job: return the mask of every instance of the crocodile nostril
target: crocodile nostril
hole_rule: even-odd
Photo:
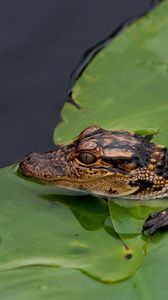
[[[27,176],[31,176],[31,175],[34,170],[36,163],[36,155],[35,153],[31,153],[27,155],[20,161],[19,166],[20,169],[23,174]]]
[[[33,164],[35,161],[34,155],[30,154],[31,155],[28,155],[26,159],[28,163],[29,163]]]

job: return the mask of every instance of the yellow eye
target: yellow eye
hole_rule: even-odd
[[[96,162],[97,158],[92,154],[87,152],[83,152],[79,154],[78,158],[82,163],[87,164],[94,164],[92,163]]]

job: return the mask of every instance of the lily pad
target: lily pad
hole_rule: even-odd
[[[75,195],[71,192],[48,185],[44,185],[25,179],[18,174],[16,165],[0,170],[0,295],[3,300],[14,299],[64,299],[112,299],[138,299],[143,298],[154,299],[167,298],[168,256],[168,233],[157,234],[152,240],[141,235],[141,229],[147,215],[152,211],[160,210],[166,207],[167,200],[161,201],[157,200],[144,203],[137,201],[110,200],[109,205],[102,199],[83,194]],[[67,103],[63,110],[62,117],[64,121],[55,129],[55,143],[62,143],[70,142],[85,127],[91,124],[96,124],[111,129],[117,128],[134,130],[142,134],[154,134],[159,130],[155,140],[168,146],[167,127],[167,120],[168,106],[167,98],[168,60],[167,42],[168,26],[168,0],[165,0],[157,9],[128,28],[95,57],[77,82],[72,92],[72,97],[81,109]]]
[[[109,208],[112,220],[113,225],[116,231],[120,236],[120,237],[126,235],[141,235],[143,226],[148,216],[154,212],[158,212],[168,207],[168,199],[160,200],[161,199],[143,201],[118,199],[114,201],[114,198],[113,200],[109,199]]]
[[[96,124],[108,129],[125,129],[142,131],[146,128],[154,129],[154,132],[159,129],[159,133],[155,139],[158,142],[168,145],[168,137],[167,133],[168,127],[167,117],[168,113],[168,102],[167,98],[168,92],[168,38],[168,1],[164,0],[154,11],[137,21],[126,29],[119,35],[115,38],[102,50],[96,55],[76,83],[72,91],[72,97],[75,102],[80,108],[73,106],[69,103],[66,103],[62,112],[62,118],[63,120],[55,130],[54,135],[54,139],[55,143],[66,143],[71,141],[82,130],[89,125]]]
[[[79,270],[64,268],[55,268],[47,266],[32,266],[28,267],[3,271],[0,271],[0,295],[3,300],[20,300],[24,299],[29,300],[35,300],[39,299],[45,300],[58,298],[60,300],[68,299],[71,300],[84,299],[87,297],[88,300],[101,300],[102,298],[109,300],[113,297],[115,299],[131,299],[138,300],[147,297],[152,300],[165,299],[167,298],[167,283],[168,269],[166,264],[168,243],[167,235],[163,234],[151,241],[151,248],[145,259],[143,264],[129,280],[125,280],[115,284],[105,284],[98,281],[87,276]],[[160,251],[157,247],[159,241],[160,247]]]
[[[122,298],[123,292],[122,285],[126,292],[131,289],[131,293],[135,293],[135,297],[139,297],[139,291],[143,289],[143,284],[135,292],[132,281],[134,279],[134,285],[139,283],[140,278],[144,278],[143,267],[149,268],[148,260],[155,263],[155,255],[151,260],[151,253],[157,255],[158,251],[163,251],[166,259],[167,253],[163,247],[164,243],[157,242],[158,237],[154,238],[154,243],[148,242],[139,235],[122,239],[114,230],[112,226],[107,204],[104,200],[88,196],[62,196],[60,190],[53,186],[41,185],[18,176],[17,165],[0,170],[1,209],[0,226],[0,249],[1,253],[0,260],[0,294],[3,299],[7,299],[13,295],[12,299],[26,299],[48,299],[47,297],[54,299],[55,295],[64,300],[68,292],[73,299],[80,293],[86,296],[81,283],[86,285],[93,298],[101,297],[98,293],[104,293],[110,299],[110,293]],[[118,282],[118,285],[102,285],[101,282],[106,283]],[[164,263],[162,258],[159,262],[159,268]],[[124,279],[128,279],[127,284],[120,282]],[[138,206],[132,202],[131,209]],[[125,200],[122,207],[127,207]],[[159,208],[165,206],[161,203]]]
[[[1,169],[0,174],[1,206],[0,229],[0,237],[1,241],[0,248],[1,253],[0,260],[0,271],[32,266],[47,266],[79,269],[92,277],[104,282],[114,282],[122,280],[132,275],[142,262],[145,255],[142,250],[143,244],[136,240],[132,240],[130,246],[135,255],[132,260],[128,262],[125,257],[125,248],[121,240],[110,234],[103,228],[105,220],[108,216],[108,206],[103,200],[90,197],[88,206],[88,199],[86,196],[73,198],[56,195],[56,187],[41,185],[25,180],[17,175],[17,166]]]

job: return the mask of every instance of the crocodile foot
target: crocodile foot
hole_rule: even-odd
[[[161,230],[163,230],[168,229],[168,209],[163,210],[163,211],[151,214],[147,219],[143,227],[142,231],[143,233],[146,232],[150,235],[154,235],[156,231]]]

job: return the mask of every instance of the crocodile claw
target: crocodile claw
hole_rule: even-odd
[[[156,231],[168,228],[168,209],[163,210],[163,211],[151,214],[147,219],[143,227],[142,231],[143,233],[146,232],[150,235],[154,235]]]

